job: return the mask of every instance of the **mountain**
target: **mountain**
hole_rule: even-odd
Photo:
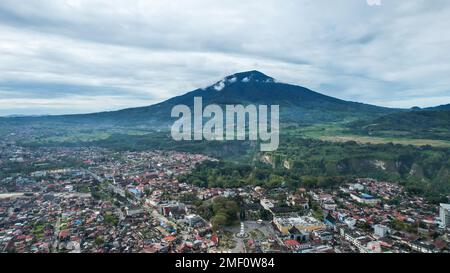
[[[258,71],[249,71],[235,74],[227,77],[206,88],[198,89],[181,96],[173,98],[160,104],[147,108],[135,109],[130,111],[151,110],[158,110],[158,113],[164,113],[163,116],[170,116],[170,110],[173,105],[182,104],[192,106],[195,96],[202,96],[204,105],[211,104],[227,105],[228,104],[251,104],[280,105],[281,117],[282,122],[305,122],[310,123],[334,121],[340,121],[345,119],[366,116],[375,116],[393,112],[397,110],[358,103],[345,101],[321,94],[300,86],[282,83]]]
[[[165,126],[174,120],[170,116],[172,107],[179,104],[193,105],[194,97],[201,96],[203,100],[203,105],[212,104],[224,105],[229,104],[251,104],[280,105],[280,116],[281,122],[313,123],[339,121],[350,119],[355,119],[375,117],[394,112],[398,110],[342,100],[318,93],[304,87],[279,82],[272,78],[258,71],[248,71],[228,76],[212,85],[206,88],[200,88],[180,96],[175,97],[155,105],[136,108],[132,108],[116,111],[91,114],[36,117],[23,117],[10,119],[9,122],[30,122],[39,123],[44,122],[63,123],[94,124],[99,126],[108,124],[117,125],[135,126],[140,125]]]
[[[446,110],[450,110],[450,104],[444,104],[446,105],[442,105],[434,107],[425,108],[425,110],[439,111]]]

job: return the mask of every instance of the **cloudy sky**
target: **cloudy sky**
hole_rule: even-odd
[[[369,6],[365,0],[251,0],[247,1],[229,0],[220,1],[200,0],[120,0],[45,0],[33,1],[1,0],[0,5],[0,115],[80,113],[147,105],[214,83],[225,76],[236,72],[257,69],[283,82],[298,84],[329,95],[344,99],[394,107],[429,106],[450,103],[450,0],[381,0],[381,6]]]

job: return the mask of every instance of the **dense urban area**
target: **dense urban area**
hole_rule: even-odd
[[[0,0],[0,231],[0,258],[13,266],[65,270],[54,265],[55,260],[64,266],[81,265],[86,257],[105,272],[105,266],[132,271],[133,266],[162,267],[168,272],[261,272],[302,270],[308,262],[316,268],[365,270],[369,265],[386,266],[371,259],[391,256],[405,271],[420,264],[445,264],[445,260],[426,263],[421,256],[446,259],[450,245],[450,0],[407,0],[288,1],[128,0],[60,0],[28,1]],[[357,255],[359,261],[370,259],[363,267],[353,265]],[[121,258],[126,255],[134,261],[127,262]],[[62,260],[70,255],[76,262]]]
[[[267,188],[263,186],[247,185],[230,188],[203,187],[180,178],[205,162],[213,162],[217,160],[201,154],[170,151],[147,150],[138,152],[116,151],[96,147],[50,148],[26,148],[0,139],[0,168],[4,174],[0,181],[0,252],[63,253],[93,252],[196,253],[349,253],[420,252],[425,253],[450,252],[450,204],[432,204],[425,199],[407,192],[400,184],[368,178],[359,178],[331,187],[309,187],[287,188],[281,184]]]

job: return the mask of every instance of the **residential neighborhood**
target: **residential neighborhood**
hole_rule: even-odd
[[[5,143],[1,146],[0,163],[1,168],[13,168],[17,164],[29,166],[30,171],[3,178],[0,184],[0,252],[61,253],[136,253],[356,253],[396,253],[417,252],[426,253],[449,252],[450,204],[429,204],[424,198],[407,193],[400,184],[368,178],[358,178],[351,182],[334,188],[299,188],[292,191],[282,187],[269,189],[250,185],[234,188],[206,188],[179,181],[178,176],[187,173],[200,162],[217,160],[204,155],[181,152],[161,151],[120,152],[99,148],[51,148],[29,149]],[[220,217],[213,215],[216,207],[223,204],[225,213],[232,211],[228,222],[220,221]],[[65,164],[78,158],[83,158],[83,164]]]

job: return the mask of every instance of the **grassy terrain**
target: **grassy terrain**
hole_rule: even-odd
[[[348,129],[355,134],[366,136],[389,137],[396,137],[412,139],[428,139],[450,141],[450,111],[446,111],[414,111],[390,114],[370,120],[360,120],[347,124]]]
[[[308,138],[317,139],[334,142],[344,142],[353,141],[364,144],[380,144],[389,143],[405,145],[422,146],[428,145],[436,147],[450,147],[450,141],[435,139],[431,139],[413,138],[408,135],[402,134],[402,131],[385,131],[383,136],[372,136],[358,135],[347,129],[345,123],[330,123],[326,124],[320,124],[296,128],[290,130],[293,131],[286,134],[293,136],[302,136]]]
[[[97,129],[85,128],[60,128],[57,130],[37,130],[37,132],[30,130],[29,137],[24,137],[20,138],[20,135],[15,138],[20,142],[20,144],[26,145],[30,144],[43,146],[47,145],[54,146],[58,144],[63,145],[69,143],[85,143],[106,140],[116,134],[125,134],[131,136],[143,136],[153,131],[151,130],[123,128],[117,127],[119,128],[101,128]]]

